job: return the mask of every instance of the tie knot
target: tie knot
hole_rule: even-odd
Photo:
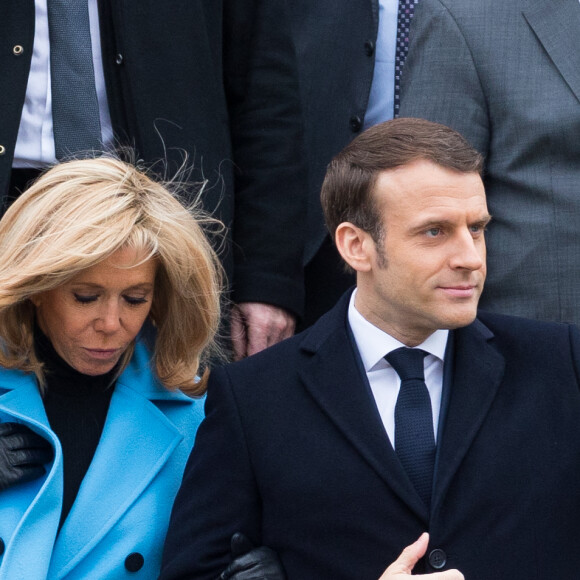
[[[389,353],[384,357],[396,371],[402,381],[412,379],[424,381],[424,358],[428,353],[420,349],[414,349],[405,347],[401,347]]]

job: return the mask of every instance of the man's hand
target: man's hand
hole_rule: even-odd
[[[234,359],[238,360],[256,353],[293,335],[295,327],[295,318],[288,312],[278,307],[269,304],[248,302],[234,305],[231,314],[231,336],[234,353]]]
[[[429,534],[423,533],[417,541],[406,547],[396,561],[389,566],[379,580],[403,580],[404,576],[411,575],[413,568],[419,559],[425,554],[429,540]],[[415,575],[416,578],[427,578],[428,575],[430,580],[464,580],[464,575],[457,570],[447,570],[447,571],[424,575]]]

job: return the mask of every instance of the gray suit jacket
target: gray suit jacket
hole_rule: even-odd
[[[411,47],[404,74],[402,94],[402,116],[422,117],[448,125],[460,131],[486,158],[485,180],[490,211],[494,218],[488,233],[489,275],[481,305],[485,309],[543,319],[580,322],[580,236],[578,229],[580,212],[580,2],[573,0],[423,0],[417,9],[411,32]]]

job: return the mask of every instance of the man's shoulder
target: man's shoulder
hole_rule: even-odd
[[[572,334],[578,334],[578,328],[573,324],[558,322],[545,321],[484,311],[479,311],[476,320],[475,325],[482,325],[497,338],[512,338],[520,341],[538,343],[544,343],[558,337],[567,338]]]
[[[333,309],[324,315],[312,326],[300,333],[243,360],[220,367],[218,375],[223,371],[228,375],[238,378],[246,376],[258,378],[275,375],[280,376],[294,371],[302,367],[310,357],[320,352],[323,358],[339,356],[341,350],[351,348],[347,330],[346,315],[350,291],[344,295]]]

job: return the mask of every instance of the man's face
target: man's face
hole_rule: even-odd
[[[378,244],[368,242],[363,244],[366,254],[366,267],[358,271],[356,305],[361,314],[369,321],[409,346],[420,344],[437,329],[451,329],[467,325],[474,320],[486,273],[484,229],[490,218],[487,208],[483,184],[477,173],[461,173],[441,167],[428,161],[420,160],[399,168],[382,172],[377,181],[374,193],[379,213],[382,217],[385,234]]]

